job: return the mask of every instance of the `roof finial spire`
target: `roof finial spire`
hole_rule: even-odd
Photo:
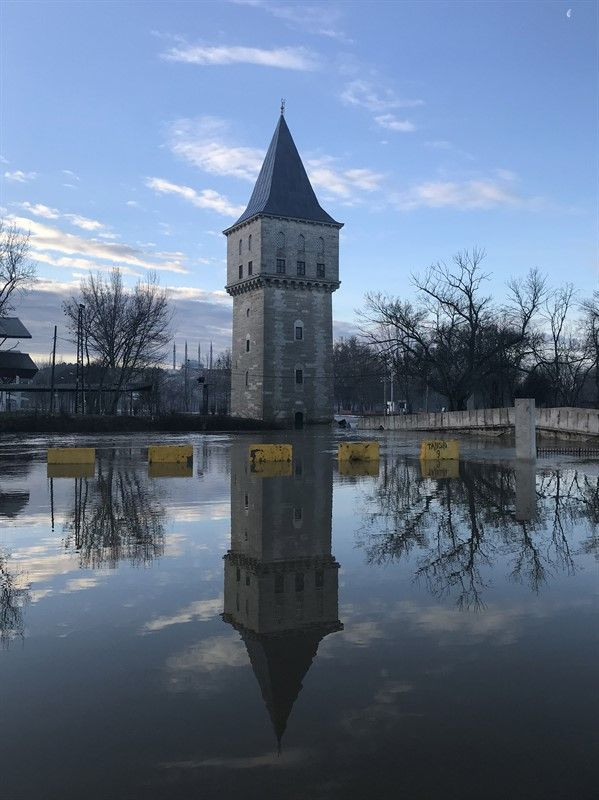
[[[281,98],[281,103],[280,110],[281,116],[284,116],[285,112],[285,104],[286,102],[284,98]]]

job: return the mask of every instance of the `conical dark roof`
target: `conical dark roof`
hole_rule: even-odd
[[[319,642],[331,631],[328,627],[298,631],[287,631],[283,633],[265,636],[258,636],[242,630],[241,634],[246,646],[253,670],[257,679],[274,728],[279,747],[294,703],[301,690],[303,681],[317,652]]]
[[[247,208],[236,222],[229,230],[257,215],[262,214],[339,225],[332,217],[323,210],[319,204],[283,115],[281,114]]]

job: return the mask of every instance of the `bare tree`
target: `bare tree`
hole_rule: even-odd
[[[415,304],[379,293],[366,295],[366,308],[362,313],[365,335],[379,350],[399,360],[403,371],[425,381],[427,385],[446,397],[451,410],[465,409],[469,395],[504,364],[520,365],[528,350],[531,323],[545,292],[545,279],[535,270],[531,270],[525,280],[508,284],[509,294],[504,308],[493,304],[491,296],[483,293],[483,285],[489,276],[481,270],[485,252],[475,247],[472,252],[464,251],[455,254],[451,266],[441,262],[432,265],[422,277],[412,275],[412,283],[416,289],[417,299]]]
[[[14,293],[22,291],[28,288],[33,284],[36,274],[35,264],[31,261],[29,255],[30,249],[29,234],[23,232],[15,224],[8,224],[0,218],[0,318],[4,317],[15,308],[12,302]]]
[[[76,337],[80,303],[84,306],[82,317],[85,356],[89,365],[93,358],[100,367],[100,386],[109,379],[116,392],[109,412],[116,413],[120,390],[147,369],[159,363],[170,338],[169,328],[171,320],[166,291],[159,287],[155,276],[150,275],[146,281],[139,281],[130,292],[124,288],[120,271],[115,268],[107,281],[101,274],[91,275],[82,281],[79,296],[70,298],[64,305],[72,336]]]
[[[572,315],[577,306],[576,290],[570,282],[551,292],[546,299],[542,313],[545,330],[544,334],[536,339],[534,348],[535,362],[533,369],[543,374],[552,388],[552,405],[575,405],[589,373],[595,364],[592,337],[586,335],[577,321],[572,321]]]
[[[594,370],[595,388],[595,404],[599,408],[599,291],[595,291],[590,299],[584,300],[581,305],[583,316],[582,324],[583,328],[583,335],[586,345],[588,353],[588,357],[591,363],[591,370]]]

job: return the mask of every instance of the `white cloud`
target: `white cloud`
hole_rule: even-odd
[[[128,200],[127,202],[126,200],[126,205],[129,207],[135,208],[139,208],[139,204],[137,201],[133,200]]]
[[[191,45],[182,42],[162,54],[162,58],[169,61],[208,66],[217,65],[248,64],[294,70],[306,71],[315,70],[319,66],[315,55],[305,48],[301,47],[289,47],[269,49],[241,46],[213,46]]]
[[[68,176],[77,181],[80,181],[80,178],[72,171],[68,169],[64,169],[63,168],[62,173]]]
[[[102,230],[105,226],[97,220],[90,219],[77,214],[65,214],[64,217],[70,221],[72,225],[73,225],[87,231],[93,231]]]
[[[184,624],[194,621],[206,621],[215,617],[221,613],[223,608],[223,600],[221,596],[215,598],[201,601],[197,601],[169,616],[164,616],[153,619],[144,625],[144,630],[148,632],[154,632],[162,630],[173,625]]]
[[[277,3],[270,0],[231,0],[234,4],[260,9],[283,21],[287,22],[289,26],[348,43],[352,42],[339,27],[341,16],[339,7],[329,3],[309,3],[294,4],[286,2],[282,3]]]
[[[411,100],[399,98],[391,89],[381,89],[367,81],[357,79],[347,84],[341,94],[341,99],[345,104],[362,107],[374,112],[384,112],[395,109],[421,106],[425,101],[418,99]]]
[[[399,132],[411,132],[416,130],[416,126],[410,120],[401,120],[392,114],[386,114],[382,115],[379,115],[374,118],[377,124],[386,129]]]
[[[172,152],[179,157],[212,174],[233,176],[254,182],[260,168],[264,157],[264,151],[258,149],[234,145],[228,141],[228,126],[225,121],[212,117],[203,117],[197,120],[181,119],[171,126],[169,134],[169,145]]]
[[[30,244],[33,258],[39,253],[55,252],[64,253],[70,256],[79,256],[89,259],[111,262],[109,265],[137,267],[148,270],[167,271],[184,274],[188,272],[180,261],[175,260],[169,261],[148,257],[140,251],[126,244],[109,243],[92,239],[87,239],[79,235],[71,234],[31,219],[20,217],[9,218],[22,229],[30,232]]]
[[[412,210],[420,208],[455,208],[465,210],[494,208],[503,206],[535,208],[541,202],[539,198],[526,198],[515,192],[512,186],[508,185],[511,181],[488,179],[477,179],[464,181],[431,181],[423,182],[412,187],[405,192],[393,195],[392,201],[400,210]]]
[[[215,191],[210,189],[205,189],[198,192],[190,187],[173,183],[161,178],[149,178],[145,181],[147,186],[157,192],[163,194],[174,194],[179,196],[191,203],[198,208],[209,209],[223,215],[230,217],[239,216],[243,211],[245,207],[232,205],[227,198]]]
[[[323,158],[308,160],[306,164],[308,173],[313,186],[324,190],[338,198],[345,200],[356,200],[356,190],[371,192],[381,189],[381,183],[384,178],[384,174],[365,168],[339,169],[334,165],[334,160],[330,157],[321,157]]]
[[[60,212],[56,209],[47,206],[42,204],[34,204],[27,202],[20,203],[19,206],[30,213],[36,216],[48,219],[56,219],[60,217]]]
[[[37,173],[32,171],[28,172],[25,172],[21,170],[14,171],[7,171],[3,174],[6,180],[23,183],[33,180],[37,177]]]

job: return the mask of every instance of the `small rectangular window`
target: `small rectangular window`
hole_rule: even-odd
[[[236,570],[236,582],[240,582],[241,578],[241,571],[239,567],[237,567]]]
[[[281,259],[276,259],[276,270],[277,274],[285,274],[286,268],[286,264],[285,259],[279,258]]]
[[[300,276],[304,276],[306,273],[305,266],[305,262],[303,261],[297,261],[297,275]]]
[[[253,273],[253,263],[254,262],[250,261],[248,263],[248,276],[251,276]]]
[[[296,384],[303,384],[303,370],[301,369],[296,369],[295,372],[295,380]]]
[[[281,573],[276,573],[275,576],[274,586],[274,590],[276,594],[280,594],[284,592],[284,575]]]
[[[323,263],[317,263],[317,277],[325,277],[325,264]]]
[[[250,580],[251,582],[250,575],[251,574],[247,573],[245,579],[245,584],[246,586],[250,586]]]
[[[249,352],[250,350],[250,342],[249,338],[247,339],[246,340],[246,352]]]
[[[295,339],[298,340],[302,340],[303,338],[303,328],[301,325],[295,327]]]
[[[243,265],[239,265],[238,269],[239,275],[239,279],[242,279],[243,277]]]

